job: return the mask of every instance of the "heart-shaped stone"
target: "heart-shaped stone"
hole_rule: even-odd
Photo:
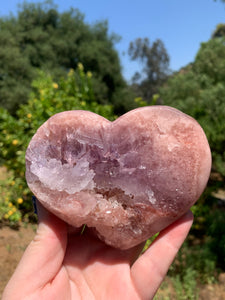
[[[136,109],[111,122],[93,113],[85,111],[69,111],[56,114],[41,126],[30,142],[26,154],[26,176],[29,187],[39,200],[46,208],[71,225],[78,227],[84,224],[95,229],[98,236],[108,244],[122,249],[126,249],[138,244],[164,228],[173,222],[186,212],[197,200],[205,188],[211,170],[211,152],[205,135],[199,124],[192,118],[173,108],[165,106],[153,106]]]

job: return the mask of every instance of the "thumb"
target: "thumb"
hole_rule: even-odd
[[[23,293],[27,295],[39,288],[41,288],[53,279],[61,267],[64,257],[67,244],[67,224],[48,211],[37,201],[37,206],[38,218],[39,220],[36,234],[34,238],[27,248],[16,270],[10,280],[5,290],[15,290],[15,284],[19,288],[23,287]]]

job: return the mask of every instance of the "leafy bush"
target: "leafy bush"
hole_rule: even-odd
[[[192,268],[188,267],[187,266],[184,276],[181,278],[180,274],[177,274],[173,277],[167,277],[165,281],[161,284],[160,288],[154,298],[154,300],[169,300],[173,299],[180,300],[195,300],[199,299],[198,294],[199,296],[199,289],[197,286],[197,274]]]
[[[176,294],[176,299],[179,300],[197,300],[198,298],[198,292],[196,278],[196,272],[191,268],[187,268],[185,271],[185,273],[182,279],[181,278],[179,274],[175,276],[172,280],[172,282],[173,282]]]
[[[100,105],[95,100],[92,87],[92,74],[89,72],[85,73],[83,69],[83,65],[79,63],[77,71],[70,70],[66,79],[61,79],[58,83],[54,82],[51,76],[40,70],[38,78],[32,83],[35,90],[30,96],[28,103],[20,107],[16,114],[16,117],[12,117],[6,110],[0,108],[0,130],[2,133],[0,136],[0,145],[1,149],[0,158],[0,162],[6,166],[10,172],[10,176],[6,181],[2,182],[0,186],[2,190],[0,201],[0,218],[14,222],[18,221],[21,217],[20,210],[25,214],[30,214],[32,210],[31,195],[25,181],[25,152],[31,138],[39,127],[51,116],[59,112],[67,110],[87,110],[92,111],[105,117],[112,120],[115,118],[111,105]],[[13,206],[13,214],[11,207],[10,202]]]

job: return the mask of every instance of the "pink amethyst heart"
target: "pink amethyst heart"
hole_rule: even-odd
[[[68,111],[57,114],[52,117],[39,128],[29,144],[26,154],[26,177],[29,187],[42,204],[50,211],[72,226],[79,227],[85,224],[89,227],[94,228],[97,236],[108,244],[121,249],[126,249],[136,245],[163,229],[184,214],[197,200],[203,191],[207,183],[211,167],[211,152],[205,135],[199,124],[192,118],[173,108],[165,106],[152,106],[136,109],[129,112],[112,122],[96,114],[86,111]]]

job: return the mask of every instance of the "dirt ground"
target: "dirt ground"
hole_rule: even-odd
[[[4,288],[15,269],[24,251],[29,243],[33,239],[35,232],[35,225],[28,225],[27,227],[23,226],[18,230],[14,230],[8,227],[0,228],[0,300]]]
[[[29,243],[33,239],[35,232],[35,225],[28,224],[27,226],[21,226],[19,230],[14,230],[8,227],[0,228],[0,299],[4,288],[15,269],[24,251]],[[225,300],[225,273],[220,275],[218,284],[207,285],[200,287],[200,291],[199,300]],[[168,299],[167,292],[163,290],[159,291],[157,295],[162,299]],[[171,288],[168,277],[166,280],[168,284],[168,289],[173,289]],[[170,298],[172,300],[176,300],[174,297],[174,299]]]

